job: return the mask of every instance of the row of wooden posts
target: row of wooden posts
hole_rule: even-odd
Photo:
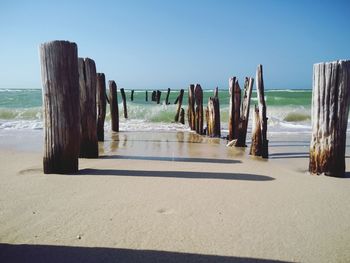
[[[104,73],[97,73],[95,62],[88,58],[78,58],[77,44],[66,41],[53,41],[40,45],[41,68],[43,89],[44,123],[44,156],[43,161],[44,173],[76,173],[78,169],[78,157],[91,158],[98,158],[98,141],[104,141],[104,125],[107,101],[110,105],[112,130],[119,132],[119,115],[116,83],[112,80],[108,82],[110,95],[106,97],[106,82]],[[350,100],[350,61],[335,61],[337,62],[314,64],[314,71],[312,110],[312,136],[310,148],[309,171],[313,174],[323,174],[342,177],[345,173],[345,146],[348,115]],[[207,135],[213,137],[221,137],[218,88],[215,89],[213,96],[209,98],[205,111],[206,121],[206,127],[204,128],[203,92],[199,84],[190,84],[188,92],[188,106],[187,115],[190,128],[200,135]],[[229,132],[228,136],[229,144],[240,147],[245,147],[253,82],[253,78],[246,78],[244,83],[243,96],[237,79],[234,77],[229,80],[230,103],[229,112]],[[262,66],[258,65],[256,79],[256,85],[258,100],[258,107],[255,106],[253,116],[252,140],[250,154],[268,159],[267,120]],[[185,123],[185,111],[182,105],[184,90],[182,89],[176,100],[177,110],[175,117],[176,122]],[[124,117],[127,118],[127,111],[126,98],[124,89],[120,89],[124,110]],[[161,91],[152,91],[152,101],[160,102]],[[169,104],[170,89],[168,89],[165,103]],[[131,101],[135,92],[131,91]],[[146,90],[146,101],[149,94]]]

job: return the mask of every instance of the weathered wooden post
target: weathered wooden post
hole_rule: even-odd
[[[194,84],[190,84],[188,91],[188,120],[189,126],[191,130],[195,130],[195,96],[194,92],[195,86]]]
[[[208,136],[213,137],[220,137],[221,135],[220,118],[220,114],[219,101],[218,96],[214,96],[216,97],[210,97],[208,102],[207,113],[206,111],[207,120],[207,124]]]
[[[255,109],[253,115],[252,137],[252,139],[250,151],[250,155],[257,156],[261,156],[262,154],[262,141],[261,126],[259,114],[259,110],[255,105]]]
[[[40,51],[41,73],[43,89],[44,123],[44,145],[43,170],[45,174],[56,173],[76,173],[78,170],[78,160],[80,148],[80,100],[77,44],[66,41],[52,41],[40,45]]]
[[[217,97],[218,99],[218,88],[217,86],[214,90],[214,97]]]
[[[241,113],[240,120],[238,128],[238,136],[237,140],[235,144],[236,147],[246,147],[246,137],[249,117],[250,103],[254,79],[246,77],[245,79],[244,90],[243,101],[241,107]]]
[[[198,134],[202,135],[203,133],[203,92],[201,86],[198,84],[197,83],[194,90],[195,104],[196,102],[195,117],[195,129]]]
[[[104,141],[104,124],[106,112],[106,86],[105,77],[104,73],[97,73],[97,103],[98,107],[97,128],[97,133],[98,141]]]
[[[165,104],[167,105],[171,104],[169,102],[170,88],[167,89],[166,101],[165,99]]]
[[[131,101],[135,100],[134,99],[134,90],[131,90]]]
[[[161,91],[159,90],[157,90],[156,95],[156,99],[158,105],[160,102],[161,95]]]
[[[261,149],[254,151],[251,150],[251,154],[254,155],[260,156],[260,155],[264,158],[268,158],[268,150],[267,129],[267,122],[268,118],[266,116],[266,106],[265,102],[264,91],[263,74],[262,65],[258,65],[256,76],[256,80],[257,94],[259,105],[259,109],[254,110],[259,113],[259,121],[254,121],[255,124],[260,123],[261,143],[261,144],[254,141],[256,137],[253,133],[252,136],[252,146],[255,145],[261,146]],[[255,153],[259,153],[260,154],[255,154]]]
[[[179,99],[180,95],[178,95],[174,102],[174,104],[177,104]]]
[[[230,141],[236,138],[234,136],[235,132],[235,128],[237,124],[234,122],[235,110],[235,104],[234,106],[235,100],[235,94],[234,90],[235,90],[236,77],[231,77],[229,80],[229,120],[228,129],[229,131],[228,138]]]
[[[151,100],[154,101],[156,101],[157,94],[155,90],[154,92],[153,90]]]
[[[237,139],[238,137],[238,133],[240,122],[240,116],[241,98],[241,90],[238,81],[238,79],[236,79],[234,89],[234,121],[235,125],[234,134],[234,139]]]
[[[329,176],[344,177],[345,173],[345,155],[346,135],[350,98],[350,60],[333,61],[335,62],[314,64],[313,71],[312,117],[312,135],[310,147],[309,170],[311,174],[324,174]]]
[[[110,105],[111,123],[111,127],[112,131],[119,132],[119,113],[118,104],[117,91],[117,87],[115,81],[111,80],[109,82],[109,97]]]
[[[146,89],[145,96],[145,100],[147,103],[148,99],[148,91]]]
[[[81,134],[80,149],[80,157],[85,158],[97,158],[98,156],[97,126],[96,119],[97,119],[96,102],[96,68],[95,63],[92,59],[86,58],[79,58],[78,61],[79,81],[80,91],[80,130]]]
[[[122,98],[123,104],[124,114],[124,118],[127,119],[128,117],[127,110],[126,97],[125,93],[124,88],[121,88],[120,90]]]
[[[179,121],[180,123],[185,124],[185,112],[183,108],[181,108],[180,112],[180,116]]]
[[[178,105],[177,112],[175,116],[175,122],[179,122],[180,112],[182,104],[183,97],[184,91],[182,88],[180,91],[180,93],[178,101]]]

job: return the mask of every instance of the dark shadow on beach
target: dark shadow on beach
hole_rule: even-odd
[[[210,255],[164,251],[150,250],[143,250],[115,248],[91,247],[54,246],[50,245],[30,245],[22,244],[18,245],[8,244],[0,244],[0,262],[5,263],[29,262],[42,263],[63,263],[61,262],[70,263],[72,262],[77,263],[82,262],[86,263],[107,262],[134,263],[155,263],[159,262],[174,263],[216,262],[219,263],[237,263],[241,262],[250,263],[287,262],[283,261],[256,258]]]
[[[124,160],[122,159],[131,160],[143,160],[160,161],[164,161],[185,162],[190,162],[209,163],[214,163],[227,164],[240,163],[240,161],[236,160],[226,159],[206,158],[195,158],[175,157],[170,157],[150,156],[137,156],[117,155],[107,155],[103,156],[100,156],[101,159],[117,159]]]
[[[309,152],[288,152],[284,153],[271,153],[269,156],[270,159],[287,159],[304,158],[309,158]],[[350,156],[345,156],[345,158],[350,158]]]
[[[232,180],[255,181],[268,181],[275,180],[275,178],[269,176],[252,174],[240,173],[225,173],[203,172],[177,171],[157,171],[135,170],[128,170],[106,169],[93,169],[87,168],[79,171],[77,175],[86,175],[109,176],[125,176],[148,177],[155,177],[174,178],[197,179],[213,179]]]

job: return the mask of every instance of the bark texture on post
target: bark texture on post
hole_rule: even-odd
[[[196,105],[195,112],[195,129],[198,134],[202,135],[203,133],[203,92],[201,86],[198,84],[196,84],[196,86],[194,90],[195,100]]]
[[[228,129],[229,131],[228,138],[230,141],[236,138],[235,137],[234,135],[235,133],[235,128],[237,124],[234,122],[235,110],[235,104],[234,106],[235,100],[235,89],[236,77],[231,77],[229,80],[229,120]]]
[[[96,68],[95,63],[92,59],[86,58],[79,58],[78,63],[79,76],[80,94],[80,129],[81,133],[80,152],[80,157],[85,158],[97,158],[98,156],[97,126],[96,119],[97,119],[96,102]]]
[[[185,110],[182,108],[181,107],[179,121],[180,123],[185,124]]]
[[[175,122],[179,122],[180,112],[182,104],[183,97],[184,91],[182,88],[180,91],[180,94],[178,98],[178,105],[177,112],[175,116]]]
[[[165,99],[165,104],[167,105],[171,104],[169,102],[170,88],[167,89],[166,101]]]
[[[240,122],[238,128],[238,136],[237,140],[235,144],[236,147],[246,147],[246,139],[248,124],[249,116],[250,102],[252,91],[252,89],[254,80],[255,79],[246,77],[245,80],[243,101],[241,107],[241,111]]]
[[[110,82],[109,80],[109,95],[110,107],[111,123],[111,127],[112,131],[119,132],[119,111],[118,104],[117,91],[117,87],[115,81],[111,80]]]
[[[221,135],[220,118],[220,114],[219,101],[218,97],[210,97],[208,102],[208,106],[206,114],[207,116],[207,132],[208,136],[213,137],[220,137]]]
[[[238,81],[238,79],[236,79],[234,89],[234,128],[233,133],[234,139],[237,139],[238,137],[238,132],[240,124],[240,116],[241,98],[241,90]]]
[[[262,142],[261,125],[259,113],[259,109],[255,106],[255,109],[253,115],[252,137],[252,139],[250,151],[250,155],[257,156],[261,156],[262,154]]]
[[[345,173],[345,151],[346,135],[350,98],[350,60],[346,61],[338,61],[327,63],[323,63],[315,64],[313,70],[313,84],[312,107],[312,137],[310,147],[309,172],[313,174],[324,174],[329,176],[344,177]]]
[[[98,107],[97,128],[97,135],[98,141],[104,141],[104,125],[106,113],[106,86],[105,77],[104,73],[97,73],[97,103]]]
[[[43,170],[45,174],[54,173],[76,173],[78,170],[78,160],[80,148],[80,100],[79,81],[77,44],[66,41],[53,41],[40,45],[40,51],[41,73],[43,89],[44,127],[44,145]]]
[[[126,95],[125,94],[124,88],[121,88],[120,90],[122,98],[123,104],[124,114],[124,118],[126,119],[128,118],[127,109]]]
[[[195,96],[194,92],[195,86],[194,84],[190,84],[188,91],[188,120],[189,126],[191,130],[195,130]]]

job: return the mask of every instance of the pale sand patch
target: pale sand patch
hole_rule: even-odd
[[[40,257],[57,262],[69,259],[74,261],[97,262],[115,259],[123,262],[254,262],[260,259],[311,262],[346,262],[350,257],[350,178],[343,179],[321,176],[317,177],[306,174],[308,162],[307,156],[308,146],[308,137],[270,136],[270,160],[264,161],[248,156],[249,149],[226,148],[223,140],[203,138],[190,133],[123,132],[107,138],[106,142],[100,144],[101,158],[92,160],[80,159],[81,172],[77,175],[43,175],[41,168],[42,161],[40,138],[32,139],[33,150],[20,150],[11,146],[0,149],[0,243],[33,245],[29,246],[0,245],[0,260],[32,255],[38,263]],[[347,157],[348,172],[350,163]],[[218,255],[212,257],[203,255]]]

